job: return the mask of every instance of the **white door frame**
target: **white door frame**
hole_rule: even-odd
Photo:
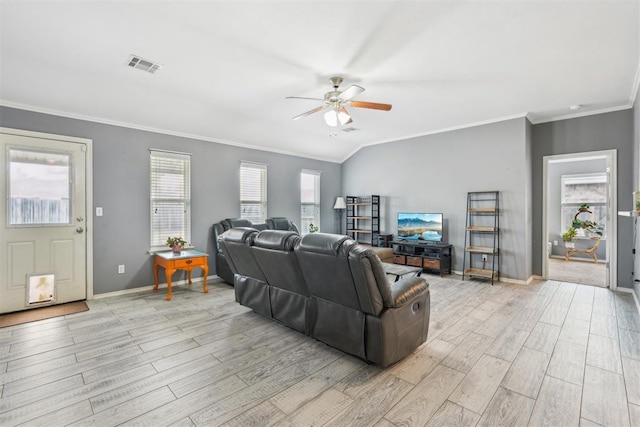
[[[542,230],[542,275],[543,279],[548,279],[548,223],[547,219],[548,169],[550,163],[561,161],[580,161],[599,158],[606,159],[606,163],[608,171],[609,187],[612,191],[608,191],[607,216],[608,220],[607,227],[607,235],[606,254],[608,262],[608,274],[607,276],[609,288],[613,290],[617,289],[617,172],[617,150],[607,150],[556,155],[543,156],[543,207]]]
[[[8,128],[0,127],[0,133],[19,136],[77,143],[84,145],[86,149],[85,182],[85,197],[87,209],[86,220],[86,246],[85,251],[86,257],[85,261],[86,267],[86,290],[87,300],[93,299],[93,206],[92,191],[93,187],[92,182],[93,175],[92,166],[92,139],[74,137]]]

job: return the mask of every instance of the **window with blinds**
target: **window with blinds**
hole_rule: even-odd
[[[247,162],[241,162],[240,169],[240,217],[250,220],[254,223],[264,223],[267,217],[267,165],[263,164]]]
[[[310,231],[310,225],[312,224],[316,227],[320,227],[320,182],[321,172],[312,170],[302,170],[300,176],[301,200],[301,231],[302,235],[308,234]]]
[[[170,152],[151,150],[150,157],[151,236],[150,243],[152,249],[166,246],[167,237],[181,237],[190,244],[191,240],[190,174],[191,155]]]

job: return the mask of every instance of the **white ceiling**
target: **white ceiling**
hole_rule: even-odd
[[[1,1],[0,6],[0,104],[116,124],[340,162],[363,146],[525,115],[535,122],[631,107],[638,82],[640,42],[640,1],[312,1],[90,1]],[[332,88],[327,79],[334,74],[345,77],[341,89],[357,83],[367,90],[354,99],[393,104],[391,112],[349,108],[357,131],[348,133],[325,125],[322,112],[294,121],[290,118],[320,105],[316,101],[284,99],[288,96],[319,97]],[[163,64],[161,71],[153,75],[125,66],[131,53]],[[584,106],[576,112],[567,110],[574,103]]]

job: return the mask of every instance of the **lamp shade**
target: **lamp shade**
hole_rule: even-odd
[[[336,209],[346,209],[346,203],[344,197],[337,197],[333,208]]]
[[[332,109],[331,109],[325,113],[324,116],[325,121],[328,126],[335,127],[338,125],[338,114],[336,110]]]

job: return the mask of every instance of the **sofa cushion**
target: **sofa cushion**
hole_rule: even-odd
[[[347,236],[339,236],[331,234],[319,233],[311,233],[304,236],[300,244],[300,250],[307,252],[316,253],[334,256],[340,256],[347,257],[349,249],[355,242]]]
[[[238,227],[253,227],[253,225],[251,221],[247,219],[239,218],[228,218],[220,222],[225,226],[225,230]]]
[[[254,239],[253,253],[270,287],[270,297],[272,314],[273,318],[301,332],[307,333],[308,329],[307,322],[307,312],[309,291],[301,274],[294,250],[300,241],[300,236],[295,232],[280,230],[263,230]]]
[[[255,237],[254,243],[257,247],[269,249],[282,250],[292,250],[297,243],[299,242],[300,238],[298,234],[292,231],[272,230],[264,230]]]
[[[296,225],[286,217],[272,217],[266,219],[266,225],[268,229],[280,230],[295,231],[297,234],[299,230]]]
[[[266,281],[262,271],[258,265],[251,248],[255,237],[258,232],[255,228],[241,227],[239,228],[232,228],[224,232],[219,239],[219,243],[226,258],[234,274],[238,274],[254,278],[261,281]]]
[[[306,234],[302,239],[296,253],[302,275],[309,289],[310,294],[329,301],[354,309],[360,309],[360,304],[354,284],[348,259],[349,249],[355,242],[346,236],[318,233]]]

